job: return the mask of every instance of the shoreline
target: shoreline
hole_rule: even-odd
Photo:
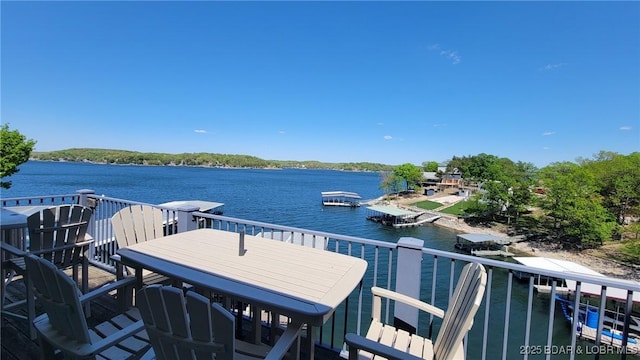
[[[556,248],[551,244],[534,241],[522,240],[509,245],[510,250],[515,250],[521,256],[532,256],[545,257],[563,260],[571,261],[589,268],[602,274],[610,277],[640,282],[640,268],[625,264],[619,263],[609,259],[593,255],[590,250],[585,250],[581,252],[560,249]],[[482,226],[472,226],[455,217],[446,214],[442,214],[441,218],[431,224],[462,233],[484,233],[499,236],[508,236],[505,232]],[[449,195],[443,194],[433,196],[417,195],[404,198],[392,199],[391,203],[407,206],[414,203],[427,200],[438,202],[438,198]]]

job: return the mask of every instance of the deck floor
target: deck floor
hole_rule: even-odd
[[[29,339],[28,329],[26,321],[5,316],[2,316],[2,323],[0,331],[0,359],[5,360],[13,360],[36,359],[40,358],[38,341]],[[94,325],[111,318],[116,315],[117,303],[116,298],[106,295],[91,303],[91,317],[88,321],[90,326]],[[90,266],[89,275],[89,288],[94,289],[115,280],[115,275],[94,266]],[[15,280],[7,286],[7,290],[5,302],[10,303],[24,299],[25,289],[24,283],[20,280]],[[340,359],[338,354],[323,348],[316,347],[315,358],[321,360],[329,360]],[[40,315],[41,309],[36,305],[36,313]]]

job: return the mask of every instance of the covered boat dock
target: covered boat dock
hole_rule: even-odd
[[[500,256],[507,257],[513,256],[515,255],[507,250],[507,245],[511,244],[512,240],[507,237],[502,237],[489,234],[457,234],[455,248],[469,253],[476,256]]]
[[[185,206],[194,206],[198,208],[200,212],[211,213],[211,214],[220,215],[223,213],[223,209],[224,203],[214,202],[210,201],[196,200],[180,200],[178,201],[173,201],[160,204],[158,206],[175,210],[177,210]]]
[[[397,228],[404,227],[409,227],[422,225],[423,223],[435,221],[439,216],[430,217],[425,219],[419,219],[420,216],[425,214],[427,212],[417,212],[395,206],[383,205],[375,205],[367,207],[369,214],[366,219],[376,222],[380,222],[384,225],[392,226]]]
[[[571,261],[544,257],[534,257],[514,257],[514,260],[521,264],[532,268],[532,272],[539,270],[551,270],[559,272],[576,273],[593,276],[605,277],[605,275],[584,266]],[[602,289],[600,285],[596,285],[584,282],[581,282],[581,296],[586,296],[599,297]],[[622,302],[626,301],[628,295],[626,291],[620,289],[609,287],[606,292],[607,298]],[[574,293],[577,286],[577,282],[573,280],[555,279],[561,280],[561,284],[556,287],[557,292],[562,291],[570,293]],[[547,287],[544,279],[538,276],[540,279],[536,278],[536,289],[540,292],[550,292],[550,281]],[[632,298],[633,303],[640,304],[640,292],[634,292]],[[530,276],[530,274],[521,273],[515,275],[520,278]]]
[[[321,192],[322,202],[323,206],[330,206],[353,207],[360,207],[360,202],[361,196],[355,192],[339,191],[328,191],[326,192]]]

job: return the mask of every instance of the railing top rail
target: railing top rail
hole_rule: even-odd
[[[9,203],[15,203],[17,204],[23,202],[27,202],[39,199],[41,200],[45,199],[49,200],[79,197],[79,194],[75,193],[69,194],[58,194],[54,195],[36,196],[16,197],[6,198],[0,197],[0,206],[4,207]]]
[[[397,247],[397,244],[385,241],[369,239],[365,238],[319,231],[294,227],[273,224],[262,222],[236,218],[220,215],[215,215],[207,213],[197,212],[192,213],[199,217],[229,222],[240,223],[245,225],[284,231],[300,233],[340,240],[362,243],[362,244],[375,246],[392,249]]]
[[[129,204],[144,205],[149,205],[156,206],[158,205],[148,203],[129,200],[105,196],[106,195],[100,195],[92,194],[87,197],[102,201],[107,201],[125,203]]]
[[[422,252],[429,255],[470,262],[477,262],[487,266],[496,267],[519,272],[528,273],[562,279],[579,281],[583,283],[587,283],[637,292],[640,292],[640,283],[631,281],[604,276],[598,276],[587,274],[583,274],[572,272],[566,272],[536,268],[532,268],[521,264],[510,263],[502,261],[484,258],[440,250],[427,248],[423,248]]]

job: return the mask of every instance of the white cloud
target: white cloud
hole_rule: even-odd
[[[461,58],[458,54],[457,51],[447,50],[443,50],[439,52],[442,55],[449,58],[452,62],[452,64],[459,64],[461,60]]]
[[[555,134],[555,132],[553,131],[547,131],[541,134],[544,136],[550,136]]]
[[[440,55],[445,57],[451,60],[452,64],[456,65],[460,63],[461,61],[461,57],[458,53],[457,51],[443,48],[438,44],[433,44],[427,48],[431,51],[438,51]]]
[[[285,131],[281,130],[277,132],[280,134],[285,134]]]
[[[541,68],[541,70],[547,71],[554,70],[567,65],[566,63],[558,63],[554,64],[548,64]]]
[[[621,126],[619,129],[619,130],[626,131],[632,130],[632,127],[630,126]]]
[[[549,150],[552,148],[548,147],[543,147],[543,150]]]
[[[202,129],[197,129],[193,131],[196,133],[203,134],[207,133],[207,131]]]
[[[390,135],[385,135],[384,138],[386,140],[391,140],[394,138]]]

